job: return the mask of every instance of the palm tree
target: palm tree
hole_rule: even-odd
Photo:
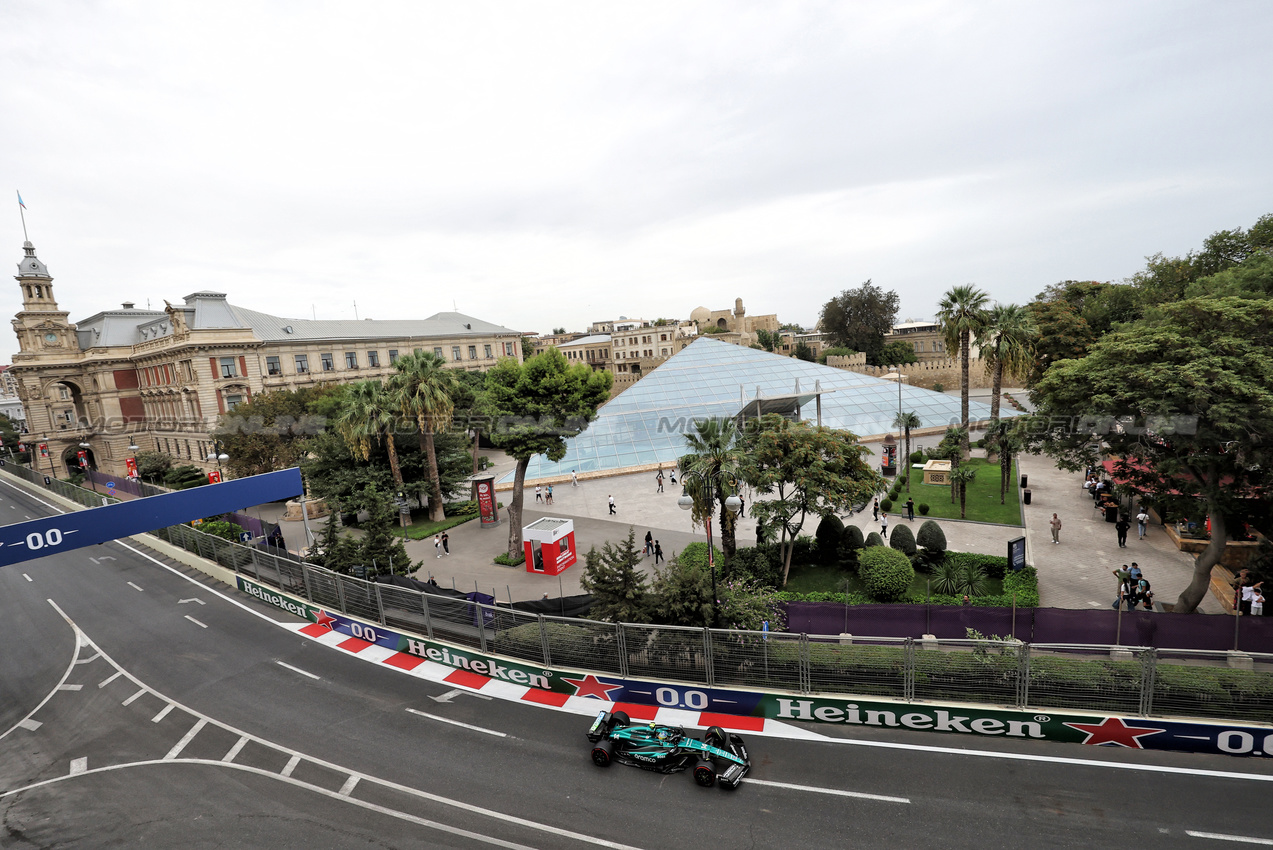
[[[741,477],[742,454],[738,444],[738,430],[733,418],[705,418],[693,422],[693,431],[684,435],[690,452],[677,460],[682,473],[682,482],[686,490],[694,499],[694,519],[699,522],[719,504],[719,526],[724,563],[721,575],[728,576],[728,563],[736,551],[735,532],[735,516],[725,507],[725,500],[736,493]],[[706,489],[704,479],[710,479],[714,504],[705,504]]]
[[[948,349],[958,346],[960,352],[961,372],[961,427],[966,431],[961,448],[965,456],[968,451],[967,430],[969,426],[970,344],[974,335],[978,334],[984,323],[985,309],[990,296],[974,285],[968,284],[952,287],[941,299],[937,316]]]
[[[987,442],[997,446],[1001,476],[1001,504],[1005,503],[1006,493],[1011,485],[1013,461],[1024,445],[1015,422],[994,419],[990,422],[986,435]]]
[[[383,436],[386,443],[391,471],[398,493],[403,492],[404,486],[394,439],[394,428],[398,418],[398,406],[391,392],[377,380],[364,380],[350,384],[334,421],[335,428],[355,456],[359,456],[365,461],[369,460],[372,437],[378,445]]]
[[[454,410],[454,396],[457,386],[454,374],[447,368],[445,358],[431,352],[417,351],[400,358],[395,364],[398,372],[393,381],[395,394],[401,414],[415,419],[420,448],[427,461],[429,474],[429,515],[431,521],[438,522],[444,518],[440,476],[434,443],[434,433],[449,426]]]
[[[973,467],[960,466],[956,467],[953,463],[950,478],[953,488],[957,488],[959,496],[960,512],[961,519],[965,519],[966,495],[966,485],[975,479],[976,471]]]
[[[917,414],[911,411],[897,413],[892,425],[904,431],[904,444],[905,448],[904,463],[899,467],[905,469],[907,493],[910,493],[911,463],[911,429],[921,427],[922,423]]]
[[[986,313],[984,324],[977,335],[976,342],[992,379],[991,420],[999,419],[1002,385],[1004,376],[1023,376],[1033,363],[1033,341],[1038,335],[1038,330],[1034,322],[1032,313],[1026,308],[1015,304],[997,304]],[[993,449],[995,443],[988,439],[988,445]]]

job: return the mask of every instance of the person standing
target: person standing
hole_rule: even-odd
[[[1115,524],[1115,528],[1117,533],[1118,545],[1121,548],[1126,548],[1126,544],[1127,534],[1130,528],[1130,523],[1125,515],[1120,514]]]
[[[873,506],[873,519],[877,522],[879,519],[880,511],[879,502],[878,498],[875,498]]]
[[[612,495],[608,495],[608,503],[609,515],[616,515],[616,508],[615,501]]]
[[[553,488],[551,484],[546,486],[545,499],[546,504],[553,505]]]
[[[536,502],[543,502],[542,493],[542,487],[538,484],[535,489],[535,498]]]
[[[654,540],[654,550],[655,564],[657,565],[663,561],[663,551],[658,540]]]
[[[446,531],[443,531],[440,538],[443,552],[444,555],[449,555],[449,536]]]
[[[435,547],[435,553],[437,558],[442,558],[441,543],[441,539],[440,535],[435,535],[434,545]]]
[[[656,477],[657,488],[656,491],[658,493],[664,493],[664,479],[662,470],[660,468]]]
[[[1112,574],[1116,577],[1118,584],[1117,594],[1115,599],[1111,605],[1113,609],[1117,610],[1124,599],[1134,580],[1127,566],[1123,565],[1120,569],[1112,570]]]
[[[907,514],[908,521],[913,521],[915,517],[914,512],[915,504],[913,498],[909,497],[905,505]]]
[[[881,527],[881,535],[885,540],[886,546],[887,543],[888,516],[886,512],[880,515]]]
[[[643,556],[649,556],[653,551],[653,540],[651,531],[647,530],[644,540]]]
[[[1062,527],[1062,523],[1057,514],[1054,512],[1049,524],[1051,532],[1052,540],[1053,544],[1059,544],[1059,533]]]
[[[578,479],[576,470],[572,469],[571,475],[572,477],[572,486],[577,487],[578,485]]]
[[[1145,537],[1147,530],[1148,515],[1143,505],[1139,508],[1139,512],[1136,516],[1136,520],[1138,527],[1139,540]]]

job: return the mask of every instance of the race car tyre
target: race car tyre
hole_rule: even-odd
[[[594,764],[600,767],[608,767],[612,763],[613,743],[607,740],[602,740],[594,746],[591,753],[591,757]]]
[[[630,726],[630,718],[625,712],[620,711],[612,713],[611,717],[611,728],[618,728]]]
[[[703,742],[718,748],[725,748],[728,740],[727,734],[721,727],[713,726],[707,729],[702,739]]]
[[[716,777],[715,770],[709,762],[700,759],[694,769],[694,778],[697,784],[703,787],[710,787],[715,783]]]

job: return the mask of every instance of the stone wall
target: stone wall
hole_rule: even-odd
[[[903,365],[901,369],[907,384],[928,389],[936,389],[936,384],[941,384],[943,390],[948,391],[959,388],[961,384],[961,365],[957,357]],[[888,377],[891,367],[865,365],[866,355],[862,351],[850,356],[828,356],[827,365],[876,377]],[[989,389],[992,381],[986,371],[984,361],[974,357],[969,364],[969,378],[970,388]]]

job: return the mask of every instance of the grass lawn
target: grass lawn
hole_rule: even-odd
[[[965,519],[969,520],[1018,526],[1022,524],[1019,504],[1018,471],[1014,462],[1010,489],[1004,498],[1004,504],[1000,505],[1000,470],[997,463],[992,464],[981,458],[971,458],[961,465],[976,469],[976,477],[967,487]],[[911,470],[913,474],[910,494],[916,504],[916,518],[922,517],[917,506],[925,502],[931,507],[927,517],[960,519],[958,500],[951,502],[949,485],[927,485],[922,482],[922,470]],[[898,502],[893,509],[894,514],[904,513],[904,505],[908,494],[904,485]]]
[[[421,518],[417,519],[413,513],[413,524],[405,528],[395,527],[392,532],[398,536],[416,540],[427,539],[441,532],[478,518],[477,514],[471,514],[445,518],[443,521],[435,523],[428,520],[425,512],[420,513]]]
[[[847,591],[866,594],[865,588],[859,578],[853,573],[834,566],[809,565],[805,566],[793,565],[786,586],[781,590],[799,593],[829,592],[836,593],[845,592],[844,581],[848,581]],[[912,591],[922,594],[927,592],[930,576],[917,572],[911,586]],[[986,595],[998,595],[1003,593],[1001,580],[987,578]]]

